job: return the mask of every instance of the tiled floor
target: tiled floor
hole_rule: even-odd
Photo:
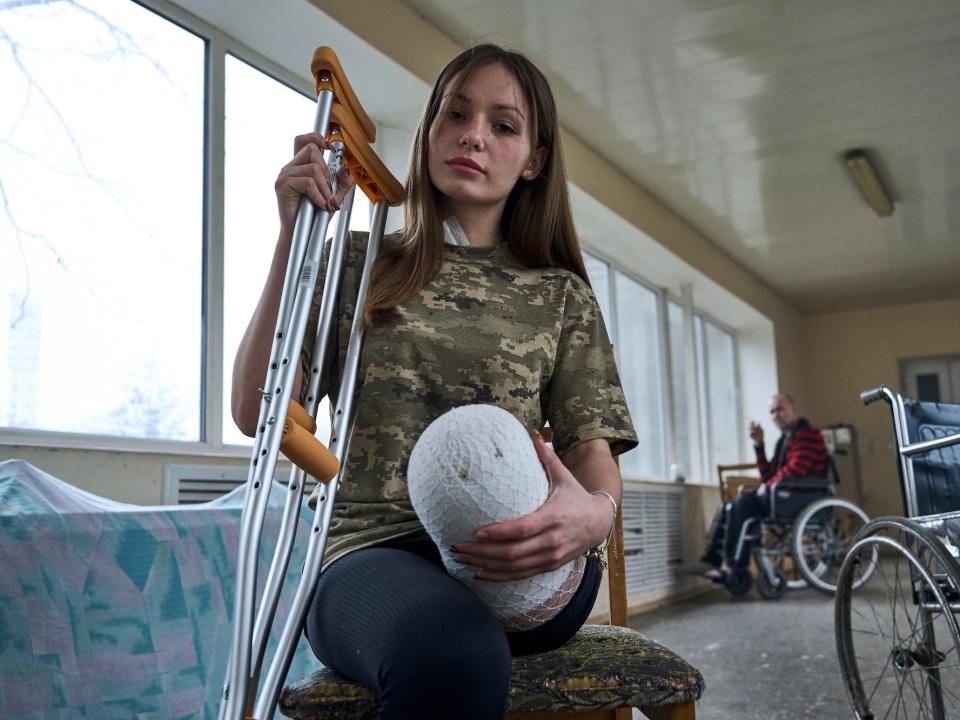
[[[819,720],[848,720],[854,716],[843,687],[836,657],[833,614],[833,598],[809,589],[791,591],[780,601],[766,601],[753,592],[743,598],[733,598],[722,588],[701,597],[632,617],[631,626],[675,651],[701,670],[706,682],[706,690],[697,710],[697,718],[705,720],[784,720],[796,718],[815,718]]]

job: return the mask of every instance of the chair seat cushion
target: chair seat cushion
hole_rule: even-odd
[[[563,647],[546,653],[515,658],[508,702],[510,712],[605,709],[627,706],[637,707],[685,703],[700,699],[704,686],[701,673],[670,650],[631,629],[604,625],[586,625]],[[374,720],[377,716],[377,701],[366,689],[347,680],[327,667],[287,687],[281,696],[280,707],[285,715],[296,720],[327,718],[331,720]]]

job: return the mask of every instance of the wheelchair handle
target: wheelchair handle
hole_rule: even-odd
[[[860,398],[864,405],[868,405],[876,401],[886,397],[889,398],[890,389],[886,385],[882,385],[879,387],[865,391],[860,394]]]

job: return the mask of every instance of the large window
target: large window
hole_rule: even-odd
[[[201,435],[201,340],[204,41],[131,2],[103,3],[95,10],[73,3],[6,4],[0,11],[3,33],[0,42],[0,200],[0,267],[5,268],[0,300],[0,427],[198,441]]]
[[[638,447],[621,458],[621,466],[625,475],[636,477],[660,478],[666,475],[664,452],[662,377],[660,362],[660,334],[658,330],[658,294],[625,274],[614,271],[614,293],[619,321],[615,348],[626,400],[639,440]]]
[[[233,355],[262,288],[272,256],[278,228],[273,184],[280,167],[291,158],[294,136],[309,131],[315,110],[309,87],[291,89],[301,81],[271,67],[272,77],[240,59],[261,60],[210,27],[187,29],[130,0],[99,0],[87,3],[0,3],[0,82],[5,92],[0,107],[0,266],[5,270],[0,299],[0,426],[7,436],[42,438],[44,432],[105,436],[102,446],[158,448],[158,441],[187,441],[209,449],[246,441],[234,427],[229,408]],[[369,228],[369,204],[361,193],[355,201],[351,228]]]
[[[699,346],[701,350],[700,364],[705,368],[706,426],[704,456],[707,462],[707,473],[718,464],[731,464],[740,461],[742,432],[739,405],[739,390],[737,376],[735,341],[733,335],[709,320],[704,320],[698,324],[703,336]]]
[[[626,479],[663,480],[681,477],[694,482],[713,482],[716,464],[741,461],[743,432],[740,417],[736,335],[696,309],[674,299],[590,253],[585,253],[585,264],[603,313],[616,356],[627,402],[639,439],[639,447],[621,457],[621,469]]]
[[[670,389],[672,396],[674,423],[674,435],[673,439],[675,455],[673,462],[676,466],[674,470],[677,475],[684,477],[691,477],[692,465],[688,406],[689,400],[689,384],[686,375],[686,357],[688,342],[685,330],[683,306],[671,300],[668,304],[668,334],[670,346],[671,370]]]

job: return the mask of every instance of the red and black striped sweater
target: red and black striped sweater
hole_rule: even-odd
[[[773,461],[767,461],[764,447],[760,445],[755,446],[757,465],[763,480],[770,487],[785,479],[811,478],[827,478],[828,454],[820,431],[805,419],[799,418],[791,436],[783,435],[777,440]]]

